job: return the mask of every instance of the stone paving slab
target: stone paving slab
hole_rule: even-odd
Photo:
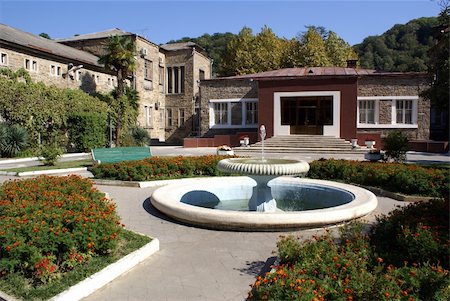
[[[87,301],[106,300],[110,301],[135,300],[189,301],[206,300],[223,300],[227,301],[244,300],[254,279],[265,265],[269,265],[273,262],[276,243],[280,235],[292,234],[306,239],[322,230],[318,229],[287,232],[237,232],[209,230],[182,224],[171,220],[155,210],[150,204],[149,199],[154,188],[139,188],[104,186],[98,185],[98,189],[108,193],[117,204],[117,210],[127,228],[152,236],[157,237],[160,241],[160,251],[126,274],[118,278],[101,289],[83,300]],[[368,222],[373,222],[376,215],[390,211],[397,205],[405,205],[405,203],[379,196],[379,207],[367,217]]]

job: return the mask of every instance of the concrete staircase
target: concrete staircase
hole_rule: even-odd
[[[363,153],[368,152],[366,148],[360,148],[352,149],[350,142],[343,139],[329,136],[311,135],[288,135],[284,136],[274,136],[264,141],[264,149],[266,153],[339,153],[346,154]],[[236,154],[243,153],[261,152],[262,144],[263,143],[259,142],[246,147],[239,147],[233,148]]]

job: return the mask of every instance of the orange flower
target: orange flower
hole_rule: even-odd
[[[378,257],[377,258],[377,262],[382,263],[384,260],[382,258]]]

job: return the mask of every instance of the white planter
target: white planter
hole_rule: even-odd
[[[228,150],[217,150],[217,155],[227,155],[232,156],[234,155],[234,151],[232,150],[226,151]]]

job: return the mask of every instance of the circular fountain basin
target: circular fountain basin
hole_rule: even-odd
[[[288,177],[279,177],[272,180],[268,183],[277,202],[277,209],[272,212],[249,211],[247,204],[253,193],[253,189],[258,185],[251,177],[219,177],[183,180],[178,183],[165,186],[155,190],[151,198],[151,202],[158,210],[175,219],[184,222],[208,228],[253,231],[274,231],[290,229],[318,227],[337,224],[367,215],[377,207],[377,200],[374,194],[365,189],[351,185],[328,181]]]

